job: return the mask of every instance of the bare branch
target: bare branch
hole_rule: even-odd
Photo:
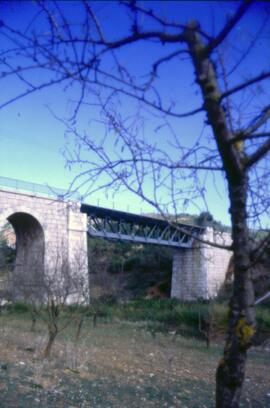
[[[246,88],[256,83],[264,80],[269,78],[270,76],[270,72],[264,72],[259,75],[249,80],[247,80],[240,84],[234,87],[223,93],[222,93],[220,98],[221,100]]]
[[[13,103],[18,100],[22,99],[27,96],[38,91],[40,91],[46,88],[50,87],[54,85],[57,85],[63,82],[69,78],[68,76],[55,80],[51,80],[48,82],[46,82],[37,86],[32,85],[32,89],[28,89],[20,94],[12,98],[1,104],[0,105],[0,109],[1,109]]]
[[[241,56],[234,65],[229,71],[227,74],[229,76],[235,71],[238,69],[239,69],[239,67],[251,52],[252,50],[256,45],[257,41],[259,41],[260,37],[260,36],[268,23],[270,17],[267,13],[261,25],[253,39],[247,45],[247,49],[243,52],[241,52]]]
[[[107,53],[107,51],[120,48],[126,45],[149,39],[156,39],[164,43],[181,43],[185,42],[185,38],[182,33],[174,34],[165,32],[157,31],[146,31],[142,32],[136,32],[128,36],[119,39],[114,41],[94,40],[93,38],[92,43],[96,45],[104,46],[106,48],[102,51]],[[69,43],[70,41],[68,40],[63,43]],[[78,39],[79,42],[83,42],[83,40]]]
[[[266,138],[270,137],[270,132],[262,132],[254,134],[242,134],[240,131],[237,136],[233,137],[229,142],[230,144],[234,144],[235,142],[247,140],[251,140],[255,139]]]
[[[104,42],[105,42],[105,38],[103,33],[102,28],[98,20],[89,3],[85,0],[83,0],[83,3],[85,7],[86,11],[91,17],[93,20],[100,38],[101,41]]]
[[[226,39],[230,32],[234,29],[236,25],[239,21],[244,15],[254,0],[244,0],[241,4],[238,9],[228,21],[221,31],[220,32],[208,45],[206,49],[207,54],[210,55],[213,50],[217,47]]]
[[[253,154],[249,156],[245,159],[245,163],[246,167],[250,167],[256,163],[270,151],[270,137],[266,142],[257,149]]]
[[[253,119],[251,123],[242,133],[246,134],[244,135],[248,135],[252,134],[264,124],[270,117],[270,105],[269,105],[263,109],[261,114]]]
[[[183,54],[188,54],[188,51],[186,50],[178,50],[176,51],[171,53],[159,59],[153,64],[152,71],[152,75],[154,75],[155,76],[160,65],[164,63],[169,61],[175,57],[180,55]]]
[[[261,303],[265,300],[270,297],[270,291],[267,292],[267,293],[257,299],[256,298],[255,305],[257,305]]]

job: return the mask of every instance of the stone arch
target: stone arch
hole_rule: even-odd
[[[36,217],[26,212],[19,211],[11,213],[6,219],[13,227],[16,237],[16,257],[13,271],[12,288],[12,296],[14,300],[22,297],[28,298],[34,294],[37,296],[41,293],[44,276],[45,254],[45,236],[43,227]]]

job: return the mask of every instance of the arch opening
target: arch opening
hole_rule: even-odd
[[[16,255],[13,269],[11,286],[12,300],[16,300],[21,299],[30,300],[31,297],[39,298],[41,296],[42,288],[44,281],[44,269],[45,247],[45,240],[43,228],[37,219],[28,213],[18,212],[9,216],[7,220],[12,226],[14,230],[16,238]]]

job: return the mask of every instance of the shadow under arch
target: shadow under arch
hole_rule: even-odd
[[[15,212],[7,218],[8,222],[12,225],[16,236],[16,256],[13,270],[12,289],[12,296],[13,300],[23,299],[26,300],[33,296],[36,298],[40,297],[44,280],[45,250],[45,238],[44,231],[39,221],[35,217],[28,213],[22,212]]]

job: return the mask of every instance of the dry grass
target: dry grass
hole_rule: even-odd
[[[215,343],[208,351],[202,342],[177,336],[161,334],[153,335],[135,324],[104,323],[93,330],[91,322],[86,322],[78,347],[73,343],[74,331],[71,327],[57,340],[50,361],[45,361],[40,358],[42,348],[46,340],[46,330],[40,323],[35,333],[30,332],[30,320],[25,316],[8,315],[0,317],[1,329],[0,333],[1,347],[0,361],[2,366],[0,370],[0,407],[33,408],[50,408],[135,407],[195,407],[213,407],[215,370],[222,346]],[[270,407],[270,389],[269,372],[270,352],[266,350],[254,350],[250,354],[242,405],[244,407]]]

